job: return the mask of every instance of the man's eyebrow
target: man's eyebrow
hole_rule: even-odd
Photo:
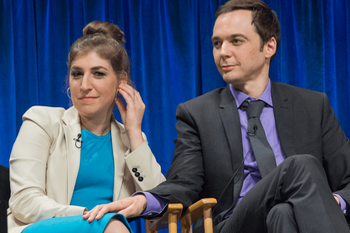
[[[249,40],[248,37],[247,37],[243,34],[238,33],[236,34],[232,34],[227,38],[231,39],[239,37],[241,37],[247,40]],[[217,36],[213,36],[211,39],[211,41],[220,40],[221,38]]]
[[[220,38],[216,36],[212,36],[211,41],[217,40],[220,39]]]
[[[237,37],[241,37],[247,40],[249,40],[248,37],[243,34],[237,33],[238,34],[234,34],[230,35],[231,40],[232,39]]]

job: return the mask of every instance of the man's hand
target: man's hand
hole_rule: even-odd
[[[334,195],[334,197],[339,206],[340,206],[340,201],[338,197]]]
[[[145,209],[147,205],[147,201],[146,197],[142,194],[139,194],[132,197],[130,197],[109,203],[109,204],[95,206],[94,208],[83,215],[83,219],[88,219],[88,222],[92,222],[95,219],[100,220],[106,213],[111,212],[117,212],[124,215],[126,218],[135,217],[139,216]]]

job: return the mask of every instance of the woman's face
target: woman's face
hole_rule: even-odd
[[[92,51],[85,55],[78,56],[71,64],[69,81],[71,93],[71,100],[78,111],[80,116],[83,116],[91,118],[103,118],[112,113],[118,83],[118,79],[111,65],[106,59],[102,59],[96,52]]]

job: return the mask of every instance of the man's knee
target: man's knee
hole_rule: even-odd
[[[316,168],[322,172],[324,171],[323,165],[322,164],[315,156],[307,154],[296,154],[298,155],[294,155],[287,158],[285,160],[281,165],[286,167],[287,168],[294,168],[296,167],[302,169],[302,170],[311,171]]]
[[[321,164],[319,160],[314,156],[309,154],[295,154],[297,155],[293,155],[285,159],[285,161],[291,163],[299,165],[307,165],[311,163],[314,164]]]
[[[302,154],[300,155],[295,155],[288,157],[285,161],[280,164],[278,168],[281,173],[284,180],[284,184],[288,185],[292,183],[301,183],[305,185],[309,184],[313,184],[328,185],[326,173],[324,168],[321,162],[314,156],[306,154]]]

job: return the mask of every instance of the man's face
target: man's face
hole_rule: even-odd
[[[236,87],[247,84],[247,82],[254,81],[260,78],[268,78],[269,57],[266,56],[266,44],[261,50],[261,41],[260,37],[255,30],[255,26],[251,24],[252,20],[252,12],[247,10],[238,10],[220,15],[217,19],[214,26],[212,39],[213,47],[213,54],[216,65],[225,82],[229,83]]]

